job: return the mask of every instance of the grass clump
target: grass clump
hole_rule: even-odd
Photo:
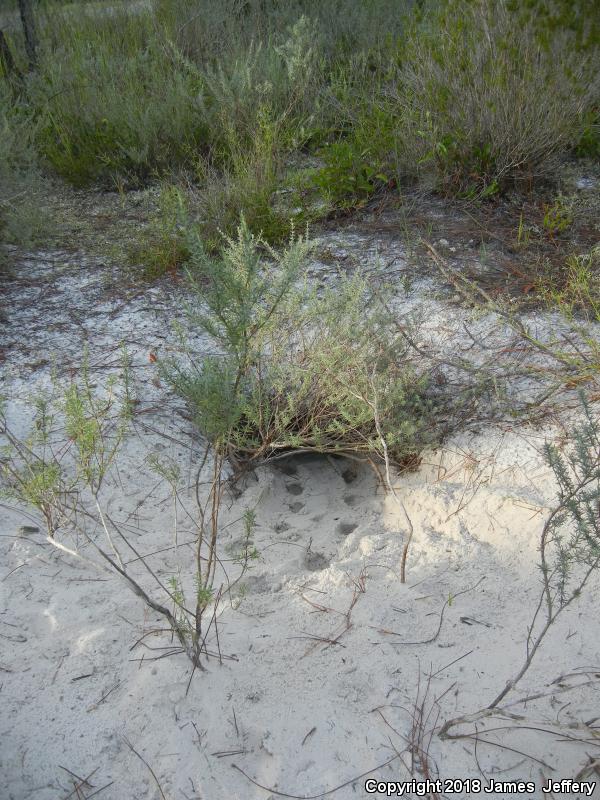
[[[142,277],[149,279],[156,279],[169,272],[173,272],[187,260],[189,253],[185,233],[188,217],[188,204],[186,195],[182,189],[174,185],[166,184],[161,191],[158,200],[158,207],[147,228],[131,247],[128,254],[131,265],[140,268]]]
[[[596,245],[587,252],[568,255],[560,269],[553,268],[538,278],[537,289],[540,296],[547,302],[550,307],[557,308],[568,317],[572,317],[576,314],[588,316],[592,322],[600,322],[600,246]]]
[[[256,463],[291,452],[302,451],[344,454],[366,459],[381,454],[383,434],[392,461],[401,466],[416,462],[421,449],[435,439],[434,404],[429,394],[426,376],[418,373],[409,362],[405,341],[394,327],[387,311],[361,275],[341,279],[335,288],[308,288],[304,278],[305,261],[312,247],[305,238],[292,237],[287,248],[278,253],[271,249],[242,222],[235,238],[227,238],[221,258],[209,257],[199,238],[192,242],[189,273],[194,296],[190,322],[219,343],[219,354],[193,360],[193,366],[170,366],[170,377],[177,391],[187,400],[197,425],[218,452],[223,453],[236,465]]]

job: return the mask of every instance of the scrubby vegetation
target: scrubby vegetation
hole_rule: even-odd
[[[585,587],[600,562],[600,428],[593,404],[600,400],[600,225],[600,9],[597,0],[227,0],[42,1],[35,6],[36,36],[25,36],[16,9],[7,4],[0,19],[0,265],[13,246],[34,244],[52,221],[43,207],[55,186],[78,202],[110,196],[114,214],[139,205],[134,235],[113,237],[137,280],[161,280],[170,304],[159,325],[177,319],[178,344],[141,325],[133,340],[144,382],[160,390],[146,407],[132,394],[130,357],[95,364],[97,369],[120,372],[99,389],[87,366],[68,365],[69,382],[51,378],[53,394],[32,399],[30,433],[20,439],[0,401],[0,487],[13,501],[34,506],[43,517],[50,546],[119,576],[168,627],[142,634],[166,633],[177,644],[162,656],[186,652],[195,672],[210,658],[222,659],[217,612],[258,555],[253,538],[258,521],[251,506],[227,525],[221,522],[225,499],[246,470],[302,452],[369,463],[395,502],[405,528],[398,580],[403,583],[414,526],[391,475],[419,467],[424,451],[437,449],[450,431],[502,418],[502,434],[523,422],[560,421],[559,403],[580,388],[584,421],[572,434],[573,451],[548,444],[544,453],[560,492],[539,539],[542,593],[528,633],[526,660],[513,681],[481,712],[447,721],[439,731],[488,718],[525,674],[550,627]],[[185,436],[194,428],[185,475],[180,462],[157,449],[144,455],[143,467],[157,474],[173,504],[173,544],[142,555],[126,522],[111,519],[107,483],[123,489],[117,454],[172,389],[173,405],[164,416],[185,418]],[[316,262],[310,226],[365,210],[356,258],[330,256],[342,269],[310,273]],[[436,489],[451,496],[454,486],[440,484],[460,470],[470,474],[456,510],[419,523],[435,548],[449,519],[463,510],[491,478],[469,452],[454,473],[438,459]],[[434,291],[452,291],[452,304],[467,303],[474,314],[441,319],[450,305],[404,302],[415,254],[440,278]],[[385,206],[398,212],[388,224],[403,241],[385,266],[361,235]],[[474,225],[461,243],[422,234],[434,231],[440,206],[426,218],[423,197],[449,210],[456,227]],[[122,316],[115,298],[100,293],[106,324],[99,338],[103,348]],[[525,307],[559,310],[561,322],[528,320],[520,313]],[[437,640],[447,606],[480,583],[445,599],[433,638],[397,644],[425,646]],[[593,177],[568,187],[565,166],[584,163]],[[164,577],[147,559],[174,550],[174,568]],[[88,321],[77,307],[77,337],[90,337],[101,329]],[[344,631],[367,575],[362,561]],[[416,317],[431,308],[432,328],[423,334]],[[192,539],[178,540],[178,505]],[[135,286],[131,294],[162,301],[160,288],[145,293]],[[496,262],[487,270],[485,247],[494,240]],[[234,525],[237,538],[223,548],[223,531]],[[98,279],[113,288],[113,264]],[[103,226],[103,213],[93,213],[90,225]],[[368,271],[357,263],[369,247]],[[466,530],[466,552],[478,538]],[[179,448],[180,439],[154,429]]]
[[[287,237],[291,218],[306,220],[359,205],[381,189],[396,191],[414,180],[458,197],[483,198],[502,193],[516,181],[525,186],[551,173],[556,161],[569,153],[597,157],[599,148],[600,56],[598,11],[596,3],[538,0],[525,4],[455,0],[411,2],[337,0],[280,2],[276,0],[213,3],[206,0],[174,0],[132,4],[67,4],[46,0],[35,7],[38,38],[37,68],[31,72],[17,16],[5,11],[4,31],[16,68],[3,61],[2,91],[5,161],[13,171],[22,165],[23,137],[18,133],[25,117],[31,124],[31,145],[40,166],[77,186],[98,185],[121,190],[162,179],[192,184],[208,243],[217,244],[219,228],[233,234],[243,212],[250,228],[273,242]]]
[[[220,353],[199,360],[191,355],[190,364],[164,365],[177,391],[187,400],[197,424],[214,448],[236,465],[256,463],[297,451],[327,453],[363,458],[382,456],[384,448],[397,466],[418,465],[420,452],[441,437],[442,426],[435,416],[448,401],[435,396],[428,385],[428,376],[412,363],[406,340],[394,326],[391,314],[360,274],[337,283],[335,288],[321,290],[309,287],[304,270],[310,243],[301,238],[293,238],[286,249],[278,253],[267,247],[268,261],[260,253],[266,243],[254,237],[244,222],[233,239],[228,239],[221,259],[210,258],[198,236],[190,242],[191,254],[189,276],[196,299],[190,309],[191,327],[207,333],[220,344]]]
[[[36,156],[33,144],[33,127],[35,123],[29,110],[21,103],[14,101],[7,86],[0,84],[0,241],[11,243],[31,243],[43,229],[43,222],[40,209],[36,205],[35,199],[40,183],[40,176],[36,164]],[[3,259],[0,250],[0,264]]]
[[[522,298],[561,308],[566,313],[598,317],[597,203],[564,190],[560,177],[565,160],[585,159],[596,171],[600,149],[600,11],[593,1],[531,0],[527,3],[472,0],[368,0],[237,1],[175,0],[134,3],[66,3],[44,0],[35,6],[37,52],[33,63],[16,11],[4,11],[0,87],[1,160],[0,235],[5,243],[29,244],[48,226],[48,213],[42,212],[39,191],[50,180],[88,189],[117,190],[123,199],[131,189],[149,188],[153,196],[143,224],[121,246],[121,258],[134,266],[138,278],[153,279],[180,269],[191,256],[189,227],[208,253],[218,253],[226,236],[234,236],[242,215],[249,232],[274,245],[285,242],[294,228],[362,208],[376,199],[402,203],[408,192],[432,193],[478,208],[506,203],[513,230],[501,236],[520,261],[508,267],[509,277],[518,276]]]

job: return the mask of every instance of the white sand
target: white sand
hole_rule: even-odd
[[[223,548],[239,539],[241,526],[235,522],[246,507],[256,507],[258,560],[245,578],[246,594],[234,608],[224,603],[219,616],[220,647],[236,660],[211,660],[189,685],[190,666],[183,654],[152,661],[171,640],[158,635],[133,648],[140,635],[163,623],[119,579],[99,574],[50,547],[41,534],[18,535],[20,524],[42,525],[34,512],[4,507],[0,524],[0,797],[10,800],[66,798],[73,789],[72,773],[90,779],[83,798],[111,783],[97,795],[102,800],[166,799],[246,800],[279,796],[253,785],[233,764],[259,783],[290,796],[318,796],[356,778],[330,796],[340,800],[385,796],[367,793],[361,774],[371,769],[376,780],[411,780],[410,737],[415,704],[423,705],[426,729],[489,704],[522,664],[528,627],[539,596],[538,542],[543,521],[554,500],[554,481],[540,453],[544,438],[558,435],[554,427],[532,430],[490,425],[452,436],[439,451],[427,453],[419,470],[398,480],[398,490],[414,526],[404,586],[398,578],[407,525],[392,497],[383,493],[370,469],[360,469],[353,481],[343,477],[345,462],[303,457],[262,468],[224,512]],[[137,381],[151,410],[139,420],[159,433],[140,428],[119,455],[119,480],[105,490],[105,502],[144,554],[172,546],[172,508],[167,487],[159,486],[143,461],[150,451],[175,458],[189,481],[200,456],[164,387],[152,385],[148,352],[169,347],[165,320],[179,304],[155,290],[125,301],[106,297],[101,275],[88,266],[47,283],[57,293],[24,309],[22,287],[13,288],[20,303],[10,309],[9,343],[2,392],[10,395],[9,416],[18,429],[26,427],[28,391],[47,380],[49,365],[35,362],[54,353],[61,369],[76,362],[84,334],[90,341],[90,359],[99,381],[118,363],[118,342],[124,338],[135,360]],[[600,666],[600,623],[597,607],[599,577],[551,630],[529,672],[506,702],[542,691],[545,697],[513,708],[524,720],[493,719],[486,727],[511,726],[481,737],[493,743],[431,739],[428,764],[434,778],[534,781],[536,790],[521,796],[541,798],[546,779],[574,778],[591,757],[600,758],[600,739],[577,745],[566,738],[578,723],[600,716],[597,683],[561,694],[561,687],[586,682]],[[191,550],[184,545],[148,559],[162,578],[191,568]],[[190,525],[180,514],[178,541],[189,539]],[[428,644],[406,644],[434,637],[445,605],[440,634]],[[478,796],[460,788],[448,797]],[[483,796],[513,797],[500,790]],[[449,325],[461,316],[448,310]],[[412,306],[426,301],[417,291]],[[560,686],[551,682],[569,673]]]

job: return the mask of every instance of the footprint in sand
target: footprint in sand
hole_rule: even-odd
[[[292,513],[299,513],[304,507],[304,503],[299,501],[297,501],[289,504],[289,508]]]
[[[358,527],[358,523],[350,522],[340,522],[336,527],[337,533],[345,537],[349,535]]]
[[[356,480],[358,476],[356,470],[351,467],[347,467],[341,474],[341,476],[346,484],[350,484]]]
[[[320,571],[326,569],[331,562],[331,558],[329,558],[322,553],[316,552],[308,552],[305,556],[304,563],[306,568],[310,571]]]
[[[289,483],[285,485],[285,487],[288,493],[297,496],[303,493],[304,487],[299,483]]]
[[[297,475],[298,469],[296,465],[292,461],[288,461],[282,463],[279,467],[282,473],[286,475],[291,477]]]

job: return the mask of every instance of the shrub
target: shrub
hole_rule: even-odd
[[[33,142],[34,121],[28,109],[12,95],[8,86],[0,81],[0,241],[27,246],[41,236],[45,229],[44,221],[38,204],[38,196],[40,185],[40,177]],[[4,257],[0,251],[0,265]]]
[[[121,380],[113,373],[102,388],[91,380],[85,356],[77,377],[65,388],[53,380],[52,391],[36,396],[28,409],[32,421],[25,439],[16,435],[5,414],[5,404],[0,396],[0,495],[34,507],[44,518],[48,543],[66,556],[123,579],[128,588],[167,623],[167,631],[178,643],[169,653],[186,653],[195,669],[204,670],[203,659],[222,655],[209,646],[210,635],[220,602],[227,596],[232,600],[232,591],[258,554],[252,540],[256,519],[252,509],[246,509],[241,520],[241,536],[228,560],[234,563],[238,573],[234,579],[221,571],[219,514],[224,488],[219,462],[211,466],[213,475],[207,497],[197,485],[190,496],[181,484],[181,468],[175,459],[159,458],[155,452],[149,452],[141,469],[150,469],[159,476],[159,483],[169,488],[175,508],[182,508],[192,527],[194,550],[191,560],[186,541],[185,554],[179,549],[177,513],[169,537],[177,564],[175,575],[158,577],[147,556],[141,555],[129,538],[126,522],[111,514],[104,487],[119,483],[118,457],[131,429],[136,404],[130,381],[130,358],[123,350]],[[19,419],[19,427],[22,431],[24,419]],[[126,552],[136,558],[124,559]]]
[[[349,137],[333,142],[322,149],[319,154],[324,162],[323,166],[312,174],[312,181],[326,201],[339,208],[357,207],[363,204],[380,188],[390,183],[389,165],[382,154],[382,139],[374,136],[372,142],[368,144],[354,130]]]
[[[267,111],[263,111],[258,117],[252,138],[248,142],[232,127],[227,132],[224,145],[226,152],[221,157],[201,158],[197,163],[198,193],[201,220],[199,227],[203,238],[209,250],[217,250],[222,242],[222,234],[234,235],[241,215],[245,218],[248,229],[274,244],[290,233],[290,215],[274,206],[274,195],[280,184],[284,170],[283,158],[278,149],[278,126],[271,119]]]
[[[109,15],[80,11],[77,17],[56,11],[47,34],[38,79],[31,82],[30,97],[39,114],[38,147],[57,172],[77,186],[97,181],[107,185],[139,183],[167,168],[184,162],[206,142],[206,125],[197,97],[200,87],[196,75],[174,60],[144,13],[119,11]]]
[[[575,146],[584,130],[586,116],[599,95],[599,46],[579,49],[575,32],[541,23],[536,14],[520,14],[511,10],[507,0],[493,3],[447,0],[439,6],[428,4],[420,22],[415,23],[408,39],[395,93],[402,169],[413,174],[426,175],[447,191],[467,196],[492,194],[512,179],[525,175],[537,175],[549,169],[553,156]]]
[[[314,102],[319,86],[319,55],[314,43],[318,37],[313,25],[305,16],[301,16],[281,36],[273,40],[254,42],[234,53],[230,59],[221,57],[216,64],[204,63],[198,67],[205,87],[205,109],[212,122],[212,142],[218,153],[226,156],[234,131],[236,144],[253,142],[256,127],[261,125],[262,118],[266,115],[277,125],[278,143],[281,148],[297,144],[298,137],[302,138],[302,130],[308,127],[315,112]]]
[[[350,54],[379,52],[402,34],[405,15],[412,5],[411,0],[361,0],[288,0],[284,3],[279,0],[222,0],[218,3],[208,0],[158,0],[156,4],[158,22],[172,33],[171,37],[187,58],[198,64],[222,61],[226,65],[253,43],[272,43],[279,45],[289,37],[290,32],[302,17],[311,22],[310,48],[321,54],[328,64],[347,62]]]
[[[435,439],[434,406],[427,390],[427,380],[409,367],[405,341],[395,329],[388,314],[363,277],[344,278],[332,289],[309,288],[303,278],[304,264],[311,246],[304,238],[291,238],[288,248],[278,253],[269,248],[242,223],[235,239],[228,238],[221,258],[211,258],[197,238],[191,245],[190,278],[195,300],[190,322],[219,341],[221,354],[208,356],[191,367],[170,365],[167,370],[177,391],[188,401],[197,424],[218,452],[227,454],[235,464],[266,460],[289,451],[353,454],[366,458],[381,452],[381,439],[376,426],[377,416],[392,459],[398,465],[414,463],[423,447]]]
[[[380,189],[395,184],[397,177],[395,150],[397,122],[394,109],[385,95],[384,87],[394,71],[391,48],[383,45],[377,53],[359,53],[339,64],[324,92],[324,104],[329,110],[321,121],[324,128],[314,132],[312,144],[322,163],[320,167],[307,171],[304,182],[306,190],[316,190],[329,207],[345,209],[359,207]]]

